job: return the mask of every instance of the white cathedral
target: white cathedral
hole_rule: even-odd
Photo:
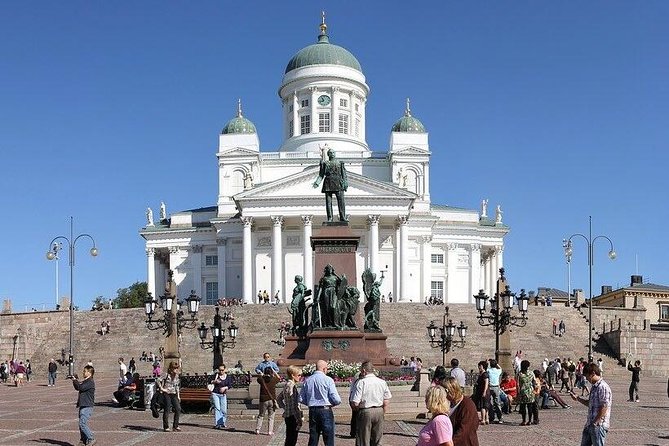
[[[423,302],[432,295],[448,303],[472,303],[480,288],[493,295],[499,268],[503,267],[503,239],[510,229],[503,222],[499,205],[493,218],[487,216],[487,200],[482,200],[481,211],[434,204],[430,196],[430,150],[427,130],[411,112],[408,99],[404,114],[391,128],[388,150],[372,151],[366,141],[366,102],[370,90],[359,62],[349,51],[330,42],[323,19],[317,42],[298,51],[289,61],[278,92],[282,107],[283,141],[277,152],[262,151],[255,125],[243,115],[240,103],[235,117],[228,122],[220,133],[218,151],[218,196],[216,205],[166,215],[165,206],[161,203],[160,218],[154,223],[151,209],[147,210],[147,225],[139,232],[146,241],[148,287],[153,296],[162,295],[168,272],[171,268],[180,298],[193,291],[208,305],[222,298],[242,299],[245,303],[256,303],[258,293],[264,291],[290,303],[295,275],[301,275],[310,289],[323,273],[315,270],[310,239],[313,229],[326,220],[324,194],[312,185],[318,176],[319,162],[330,147],[346,165],[349,186],[344,198],[351,229],[360,239],[356,260],[359,274],[368,267],[384,278],[380,292],[395,302]]]

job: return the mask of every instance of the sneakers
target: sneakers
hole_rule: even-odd
[[[93,440],[89,440],[86,444],[86,446],[92,446],[96,444],[97,443],[95,439],[91,439]]]
[[[170,429],[168,426],[168,428],[164,428],[163,431],[165,432],[169,432],[173,429]]]
[[[174,428],[173,430],[177,432],[180,432],[181,430],[181,428],[179,427],[174,427]]]
[[[635,401],[635,403],[637,403],[641,401],[637,398]]]
[[[114,397],[112,397],[111,400],[113,403],[118,404],[119,404],[119,401]]]

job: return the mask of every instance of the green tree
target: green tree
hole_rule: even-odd
[[[148,295],[148,286],[146,282],[136,282],[126,288],[117,289],[117,296],[114,300],[114,308],[132,308],[143,307],[145,301]]]

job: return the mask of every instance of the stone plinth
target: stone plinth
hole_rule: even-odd
[[[316,230],[311,238],[311,245],[314,252],[314,272],[315,284],[307,284],[307,286],[314,285],[314,291],[323,273],[324,269],[327,264],[331,264],[335,269],[335,273],[339,276],[345,274],[348,282],[348,286],[356,287],[358,275],[356,268],[356,253],[360,238],[353,233],[347,223],[338,223],[324,223],[320,229]]]
[[[339,360],[349,363],[371,360],[374,365],[389,365],[391,360],[386,344],[387,336],[381,333],[367,333],[357,330],[316,330],[304,338],[293,336],[286,337],[286,343],[278,361],[280,366],[295,365],[303,365],[307,363],[315,363],[318,359],[328,360]]]

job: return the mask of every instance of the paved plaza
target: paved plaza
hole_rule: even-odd
[[[212,430],[212,416],[199,414],[183,414],[181,420],[182,432],[163,432],[160,419],[152,418],[150,411],[130,410],[113,407],[109,400],[116,383],[111,377],[97,380],[96,398],[98,402],[91,423],[99,445],[167,445],[178,444],[197,445],[224,444],[252,446],[259,445],[283,445],[284,435],[283,424],[278,415],[276,433],[272,437],[254,434],[255,420],[230,420],[231,429],[227,431]],[[69,380],[59,379],[55,387],[47,387],[45,382],[33,382],[20,389],[0,384],[0,445],[76,445],[79,440],[75,406],[76,394]],[[612,426],[607,441],[607,446],[632,445],[669,445],[669,400],[666,393],[666,379],[643,377],[641,385],[641,403],[627,403],[627,382],[620,379],[611,382],[614,394],[614,407],[612,415]],[[479,435],[480,445],[506,445],[523,446],[578,445],[586,411],[584,406],[574,404],[572,409],[554,408],[540,411],[540,425],[519,427],[520,416],[516,414],[506,416],[503,425],[482,426]],[[384,446],[413,446],[424,421],[420,420],[386,421]],[[354,446],[354,440],[347,437],[349,426],[347,421],[337,421],[336,445]],[[297,445],[306,445],[308,436],[305,424]]]

